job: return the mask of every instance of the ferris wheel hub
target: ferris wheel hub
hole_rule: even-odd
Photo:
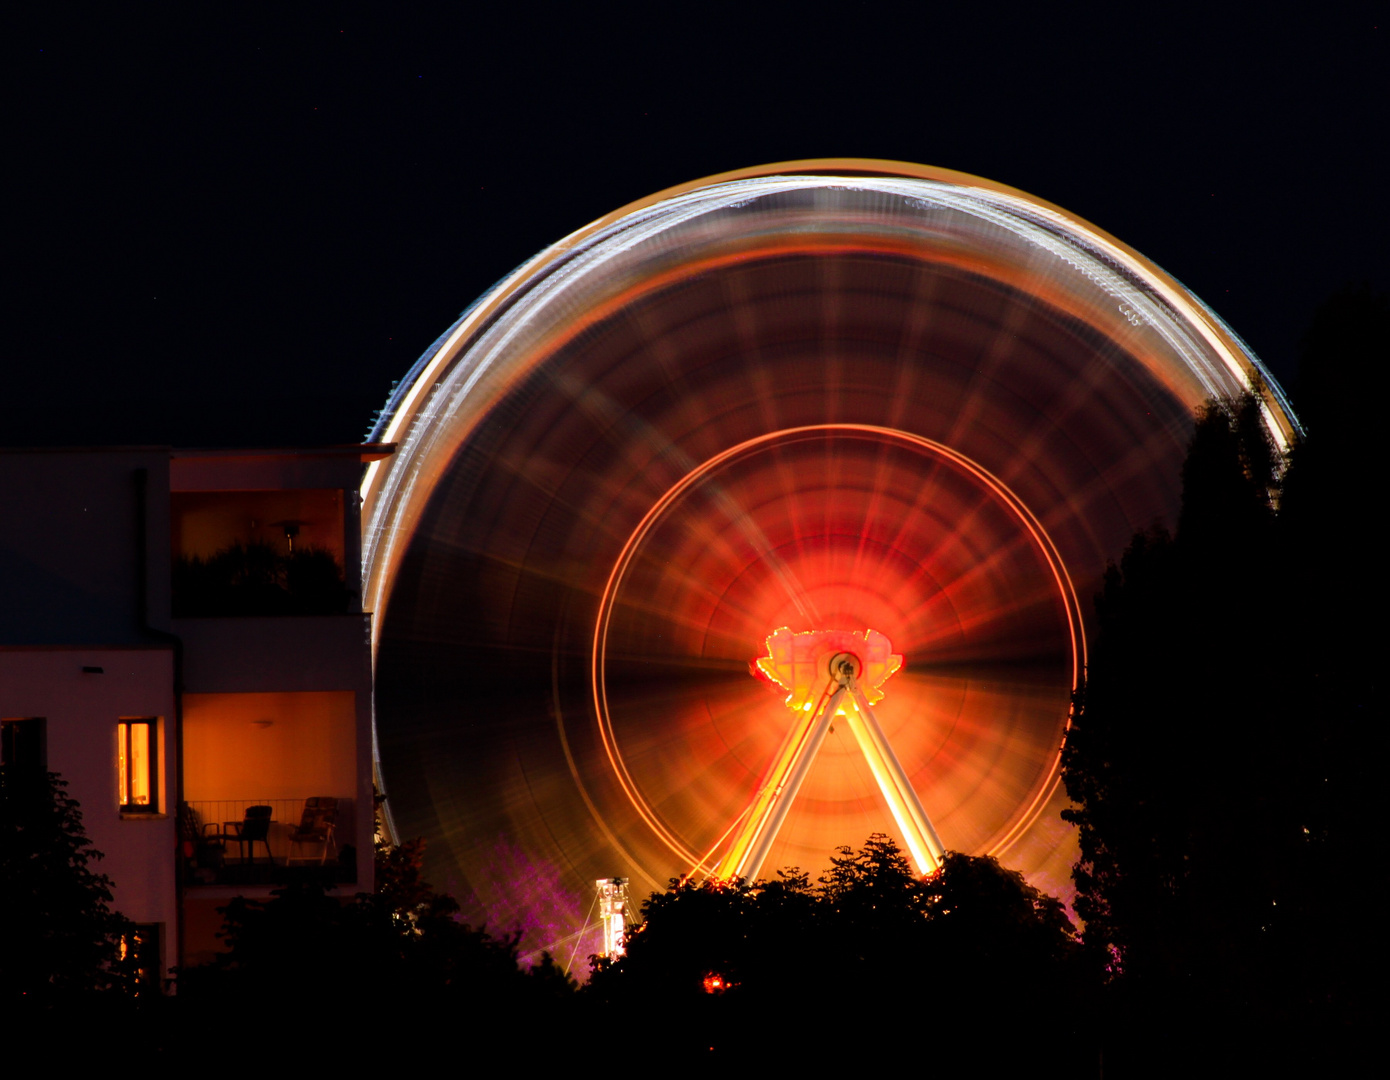
[[[863,666],[862,662],[856,654],[848,652],[838,652],[831,657],[828,666],[829,676],[842,686],[851,687],[861,673]]]
[[[871,704],[883,699],[882,684],[902,668],[903,656],[894,652],[887,636],[877,631],[813,630],[797,632],[783,626],[766,638],[767,653],[750,664],[750,673],[769,686],[786,692],[785,703],[793,712],[814,712],[823,700],[829,679],[835,686],[843,685],[844,666],[849,666],[847,676],[860,684]]]
[[[939,867],[945,850],[870,705],[884,696],[880,685],[902,666],[902,655],[892,653],[889,638],[878,632],[816,631],[796,633],[783,627],[767,638],[768,655],[754,660],[749,669],[757,678],[788,690],[785,701],[795,718],[742,819],[742,825],[712,874],[715,879],[755,879],[836,717],[844,716],[919,872],[926,875]]]

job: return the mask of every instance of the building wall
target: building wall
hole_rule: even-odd
[[[308,691],[342,690],[371,691],[369,615],[356,614],[319,616],[176,618],[171,625],[185,647],[184,687],[189,692],[251,692],[263,690]]]
[[[175,714],[173,650],[165,646],[151,648],[39,647],[0,647],[0,718],[43,717],[47,725],[47,768],[66,780],[68,794],[80,802],[86,834],[104,858],[92,868],[113,880],[114,907],[133,922],[163,924],[165,943],[164,969],[175,964],[175,948],[167,947],[178,939],[178,912],[174,854],[176,847],[176,778],[173,771],[179,752]],[[158,724],[157,785],[158,813],[121,813],[117,793],[117,723],[132,718],[155,718]],[[100,668],[102,673],[84,673],[84,668]]]
[[[151,640],[147,625],[163,626],[169,614],[169,454],[161,449],[120,449],[105,451],[0,451],[0,507],[5,523],[0,540],[0,644],[143,644]]]
[[[188,800],[291,799],[321,794],[349,798],[356,796],[355,696],[352,692],[189,694],[184,696],[184,792]]]
[[[164,448],[0,450],[0,660],[0,718],[45,718],[48,769],[61,773],[82,807],[87,834],[106,857],[97,868],[114,879],[115,907],[135,922],[163,925],[164,966],[200,962],[216,948],[217,908],[237,893],[266,897],[271,886],[187,885],[180,900],[177,815],[179,801],[226,794],[231,802],[268,799],[284,803],[283,834],[308,796],[330,795],[345,800],[337,842],[357,847],[357,881],[339,886],[341,895],[372,888],[372,781],[370,615],[359,613],[360,507],[356,490],[365,454],[382,457],[390,448],[333,447],[316,450],[174,451]],[[203,556],[233,540],[265,539],[262,518],[303,520],[298,544],[326,547],[341,561],[350,595],[342,615],[171,619],[174,541]],[[116,726],[122,719],[155,718],[158,729],[158,813],[121,813],[117,795]],[[185,722],[193,737],[179,744]]]

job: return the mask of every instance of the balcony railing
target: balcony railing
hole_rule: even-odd
[[[320,877],[332,883],[351,883],[356,881],[356,851],[352,844],[352,799],[339,797],[333,844],[328,846],[327,857],[321,864],[322,843],[315,841],[293,844],[291,834],[300,826],[306,799],[189,800],[184,804],[193,814],[181,822],[181,851],[185,883],[191,886],[280,884],[301,878]],[[260,841],[238,843],[235,838],[250,806],[271,806],[272,818],[265,844]]]
[[[174,559],[172,577],[172,613],[176,617],[271,615],[338,615],[349,610],[349,593],[345,585],[343,570],[332,551],[311,547],[285,553],[270,544],[236,542],[205,559],[197,556],[180,556]]]

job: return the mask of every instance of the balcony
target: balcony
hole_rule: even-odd
[[[356,695],[352,692],[240,692],[183,694],[182,757],[184,802],[179,815],[183,881],[189,885],[271,885],[301,878],[327,878],[334,883],[357,880],[358,806],[362,791],[358,775]],[[291,844],[291,833],[301,824],[310,797],[337,799],[333,824],[337,847],[321,865],[321,843]],[[269,807],[270,826],[264,840],[241,844],[235,838],[251,807]]]
[[[354,884],[357,879],[357,853],[351,841],[353,833],[353,799],[340,796],[333,830],[334,842],[326,845],[312,840],[296,845],[290,836],[300,824],[307,799],[243,799],[189,800],[180,814],[180,870],[185,886],[255,886],[288,884],[295,881],[316,880],[328,884]],[[238,842],[235,838],[250,806],[270,806],[272,813],[266,841]]]
[[[172,607],[175,618],[210,617],[334,615],[352,611],[355,600],[343,574],[346,556],[344,493],[340,490],[175,492],[171,501],[172,545]]]

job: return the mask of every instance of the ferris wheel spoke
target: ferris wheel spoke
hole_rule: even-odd
[[[931,873],[940,867],[944,854],[944,848],[912,784],[903,769],[863,692],[852,684],[851,688],[857,707],[846,715],[856,739],[914,863],[921,874]]]
[[[798,714],[763,777],[748,808],[742,816],[744,822],[711,875],[715,880],[755,879],[789,811],[824,740],[839,704],[847,690],[841,686],[823,695],[821,707],[812,713]]]

